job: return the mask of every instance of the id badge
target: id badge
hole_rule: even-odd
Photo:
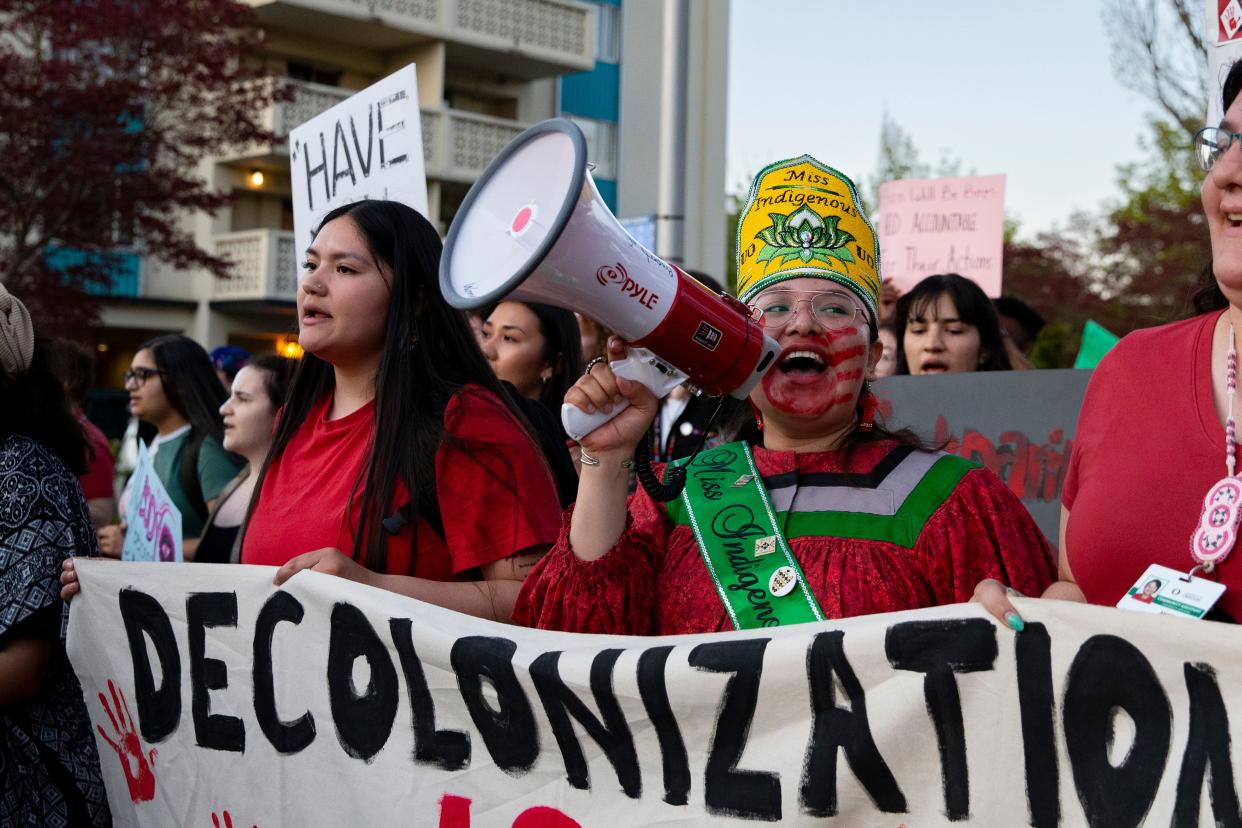
[[[1184,573],[1168,567],[1152,563],[1115,606],[1126,610],[1149,613],[1174,615],[1197,619],[1202,619],[1224,593],[1225,585],[1198,577],[1189,577]]]

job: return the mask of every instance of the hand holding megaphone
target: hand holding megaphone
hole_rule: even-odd
[[[578,385],[571,389],[561,410],[562,422],[569,437],[578,442],[601,426],[622,413],[629,404],[629,395],[613,380],[620,378],[624,384],[635,383],[654,395],[655,400],[661,399],[686,380],[685,374],[647,349],[635,348],[627,350],[620,338],[614,337],[609,341],[609,370],[598,369],[604,392],[612,396],[600,398],[600,389],[591,382],[585,382],[586,398],[573,394]],[[646,420],[648,426],[654,414]],[[592,379],[589,374],[583,380]]]
[[[629,459],[649,428],[659,409],[659,396],[668,392],[662,387],[654,390],[632,374],[642,374],[640,349],[628,349],[618,337],[612,337],[608,344],[609,363],[596,365],[567,392],[561,414],[570,437],[583,444],[592,456],[605,457],[614,452],[622,459]],[[601,429],[605,424],[611,424],[611,429]]]
[[[609,210],[587,170],[587,143],[577,125],[555,118],[529,128],[505,147],[467,194],[449,230],[440,262],[440,288],[449,304],[465,311],[505,299],[552,304],[591,316],[643,351],[631,350],[613,371],[648,386],[658,398],[686,379],[707,395],[746,398],[781,350],[752,311],[732,297],[715,294],[672,263],[664,261],[629,235]],[[610,412],[598,407],[588,412],[570,404],[561,411],[567,433],[577,439],[589,434],[618,413],[623,404],[609,404]]]

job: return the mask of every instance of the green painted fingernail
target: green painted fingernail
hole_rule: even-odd
[[[1006,624],[1016,632],[1021,632],[1025,629],[1025,624],[1022,618],[1015,612],[1010,612],[1005,615]]]

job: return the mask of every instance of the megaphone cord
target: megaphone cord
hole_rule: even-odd
[[[651,445],[648,439],[641,440],[635,450],[635,463],[636,475],[644,489],[652,499],[658,502],[668,502],[680,496],[686,484],[686,467],[692,462],[704,446],[707,436],[724,406],[725,399],[723,395],[703,429],[697,444],[686,462],[679,466],[667,466],[663,481],[658,479],[652,461]]]

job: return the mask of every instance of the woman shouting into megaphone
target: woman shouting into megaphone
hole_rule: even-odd
[[[656,399],[645,387],[615,376],[606,364],[596,364],[567,394],[566,401],[589,413],[629,400],[629,408],[582,439],[583,465],[578,497],[557,543],[526,580],[518,600],[514,620],[545,628],[611,634],[671,634],[765,627],[968,601],[977,582],[988,576],[1021,590],[1042,589],[1055,578],[1051,549],[1020,502],[995,475],[959,457],[925,449],[912,433],[889,433],[876,419],[876,399],[865,384],[881,354],[876,331],[878,246],[850,179],[806,156],[769,166],[756,179],[739,230],[739,295],[781,347],[780,356],[750,397],[755,415],[731,443],[700,453],[686,462],[687,484],[681,499],[660,505],[641,490],[627,500],[629,459],[657,413]],[[608,356],[615,360],[625,356],[624,344],[613,339]]]

